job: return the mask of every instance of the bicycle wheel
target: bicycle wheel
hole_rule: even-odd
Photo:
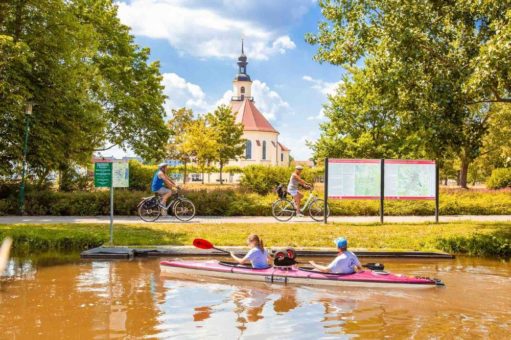
[[[186,199],[179,199],[173,206],[173,212],[175,217],[181,221],[189,221],[194,218],[196,211],[194,204],[190,200]]]
[[[145,207],[145,204],[141,204],[138,208],[138,214],[141,219],[146,222],[153,222],[157,220],[160,217],[161,213],[161,208],[157,205],[154,207]]]
[[[313,202],[312,203],[309,208],[309,213],[310,217],[316,221],[323,221],[324,219],[325,204],[324,200],[320,199],[318,199]],[[330,212],[328,205],[326,205],[327,213],[327,217],[329,216]]]
[[[279,199],[273,203],[272,208],[272,213],[273,217],[279,221],[289,221],[295,214],[295,210],[294,206],[291,201],[290,201],[286,199]]]

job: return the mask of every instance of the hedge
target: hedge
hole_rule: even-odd
[[[490,189],[499,189],[509,187],[511,187],[511,168],[499,168],[493,170],[492,173],[487,182],[487,187]]]
[[[242,189],[229,187],[223,188],[217,186],[207,189],[187,190],[184,194],[195,203],[198,215],[225,216],[271,216],[271,204],[276,198],[275,194],[260,195]],[[44,191],[40,192],[30,191],[26,197],[26,210],[29,215],[71,215],[82,216],[109,215],[109,191],[105,190],[92,192],[62,192]],[[511,190],[482,191],[454,190],[442,190],[440,197],[440,215],[511,215]],[[378,215],[379,202],[375,200],[330,200],[332,215],[349,216],[356,215],[371,216]],[[402,215],[432,215],[434,211],[434,201],[386,201],[385,210],[387,215],[395,216]],[[144,191],[132,191],[124,189],[116,189],[115,194],[114,210],[116,215],[135,215],[138,202],[144,197],[152,194]],[[10,196],[0,200],[0,215],[11,215],[17,213],[17,196]]]

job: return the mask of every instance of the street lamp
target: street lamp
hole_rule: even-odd
[[[19,206],[20,214],[24,216],[25,210],[25,180],[27,164],[26,160],[27,156],[28,146],[28,140],[29,130],[30,116],[32,115],[33,103],[31,102],[27,102],[25,112],[25,118],[24,139],[23,154],[22,167],[22,171],[20,188],[19,197]]]

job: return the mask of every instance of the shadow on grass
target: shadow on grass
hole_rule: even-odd
[[[439,238],[436,245],[443,250],[450,253],[463,254],[475,256],[494,257],[507,259],[511,258],[511,228],[507,227],[502,227],[488,234],[475,233],[469,236],[457,236],[446,238]]]

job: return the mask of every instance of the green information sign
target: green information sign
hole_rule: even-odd
[[[96,162],[95,164],[94,175],[94,183],[95,187],[111,187],[112,183],[112,163],[110,162]]]

